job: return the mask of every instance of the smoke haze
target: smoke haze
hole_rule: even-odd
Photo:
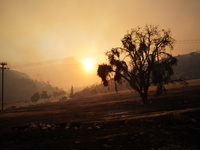
[[[200,0],[194,0],[189,1],[181,0],[172,1],[174,0],[165,1],[155,0],[151,1],[145,0],[104,0],[100,1],[92,0],[75,0],[71,1],[65,0],[58,0],[54,1],[44,0],[0,0],[0,61],[5,61],[10,64],[10,68],[16,70],[27,73],[31,78],[40,80],[47,81],[54,85],[68,90],[72,85],[77,86],[86,86],[101,81],[96,75],[96,70],[89,73],[85,72],[82,66],[81,59],[93,58],[96,60],[96,64],[106,62],[106,58],[104,53],[114,47],[121,46],[120,40],[127,31],[138,26],[142,27],[147,24],[159,25],[160,28],[171,29],[172,35],[177,41],[176,45],[172,54],[177,55],[199,50],[200,42],[200,33],[199,29],[200,23]]]

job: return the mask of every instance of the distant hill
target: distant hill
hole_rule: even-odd
[[[193,79],[200,78],[200,52],[193,52],[188,54],[182,55],[180,55],[176,56],[176,57],[178,61],[177,65],[175,66],[174,67],[174,78],[184,77],[186,79]]]
[[[5,104],[15,103],[27,101],[31,101],[31,97],[35,92],[39,92],[46,91],[49,95],[53,95],[54,92],[58,92],[62,90],[56,87],[53,87],[49,84],[44,82],[40,82],[35,80],[32,80],[27,74],[12,70],[7,69],[5,70],[4,83],[4,100]],[[1,82],[2,75],[0,72],[0,85],[2,85],[2,80]],[[2,94],[2,92],[0,89],[0,93]],[[0,88],[1,90],[1,86]]]

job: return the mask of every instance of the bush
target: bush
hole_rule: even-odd
[[[47,94],[47,91],[42,91],[41,96],[41,98],[46,99],[47,98],[49,98],[52,97]]]
[[[36,102],[40,99],[40,95],[37,91],[31,98],[32,103],[33,102]]]

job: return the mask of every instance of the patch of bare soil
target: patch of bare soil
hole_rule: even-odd
[[[6,149],[10,150],[21,149],[90,149],[126,149],[151,150],[155,149],[166,150],[176,149],[180,150],[187,149],[193,150],[200,149],[200,92],[200,86],[191,86],[183,88],[171,88],[168,92],[166,96],[158,97],[153,97],[153,93],[150,92],[150,101],[143,106],[138,102],[139,98],[136,94],[129,91],[125,91],[118,93],[112,93],[73,99],[66,101],[44,104],[17,109],[4,111],[0,113],[0,146],[2,150]]]

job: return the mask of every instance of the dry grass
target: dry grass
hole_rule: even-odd
[[[4,149],[8,148],[13,149],[27,149],[25,148],[34,149],[38,148],[47,149],[67,149],[140,149],[170,149],[171,147],[179,149],[200,148],[198,138],[200,135],[200,117],[199,119],[200,111],[200,80],[189,81],[189,87],[179,87],[179,85],[169,85],[168,95],[160,97],[153,97],[153,92],[150,90],[150,102],[143,106],[139,102],[140,97],[135,93],[129,91],[129,90],[118,93],[107,93],[84,97],[71,99],[67,101],[62,101],[51,103],[47,103],[0,112],[0,135],[1,145]],[[25,130],[33,123],[37,125],[41,124],[60,125],[59,127],[54,130],[44,130],[38,129],[33,131]],[[78,122],[82,127],[68,127],[69,124],[73,124]],[[18,130],[12,130],[13,128]]]

